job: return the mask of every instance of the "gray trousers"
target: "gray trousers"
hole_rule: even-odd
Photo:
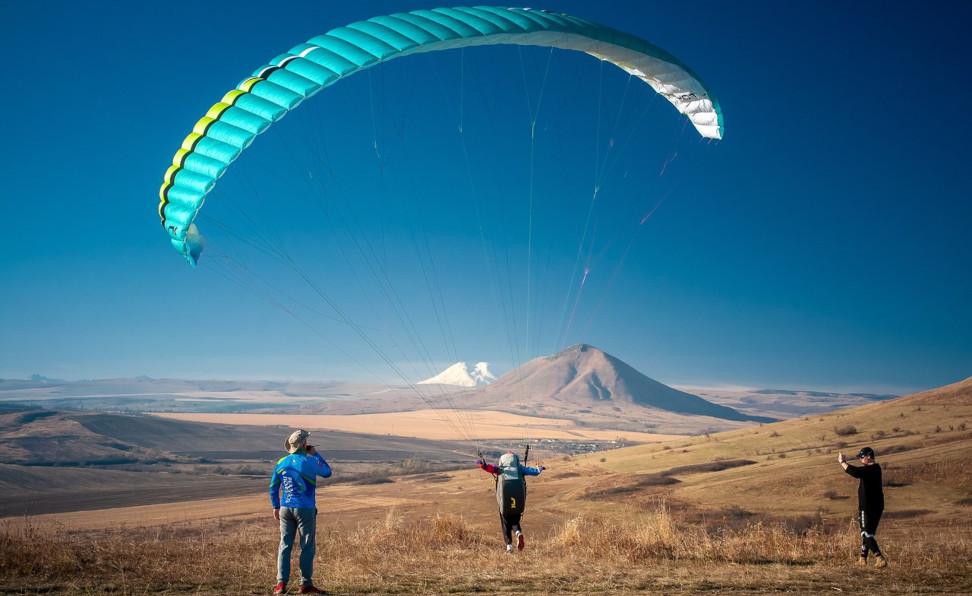
[[[299,535],[300,545],[299,565],[301,576],[301,585],[308,585],[312,583],[313,567],[316,548],[315,540],[316,532],[316,518],[317,510],[313,508],[293,508],[281,507],[279,512],[280,518],[280,531],[281,537],[278,552],[278,566],[277,581],[286,583],[289,579],[290,573],[291,553],[294,543],[295,536]]]

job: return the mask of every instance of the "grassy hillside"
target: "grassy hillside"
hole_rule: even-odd
[[[319,524],[318,580],[336,593],[612,593],[625,592],[972,593],[972,483],[968,471],[972,448],[972,379],[939,390],[820,416],[574,458],[556,456],[543,476],[531,480],[525,525],[529,548],[512,558],[501,553],[491,478],[476,469],[413,475],[378,485],[328,485],[320,492],[319,504],[326,523]],[[109,589],[121,593],[266,593],[273,581],[276,532],[265,495],[199,502],[177,508],[167,505],[20,519],[0,526],[0,586],[9,591],[72,593]],[[856,483],[836,465],[837,450],[852,454],[865,443],[874,447],[886,472],[887,512],[877,536],[892,565],[886,570],[853,567],[859,536],[853,521]]]
[[[838,513],[856,505],[856,482],[839,468],[835,458],[840,450],[851,457],[864,445],[873,447],[883,468],[888,511],[907,511],[916,517],[951,519],[957,509],[968,516],[972,487],[972,378],[940,389],[832,413],[717,434],[624,449],[607,454],[600,466],[615,473],[648,475],[667,474],[680,481],[670,496],[702,506],[733,507],[786,514]],[[706,471],[706,466],[716,466],[726,460],[745,460],[753,463],[718,471]]]

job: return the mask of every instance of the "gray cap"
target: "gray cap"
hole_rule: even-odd
[[[293,432],[286,441],[287,448],[290,453],[294,453],[300,449],[305,447],[307,438],[309,437],[309,433],[302,429],[300,429]]]

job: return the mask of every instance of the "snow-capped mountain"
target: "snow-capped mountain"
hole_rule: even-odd
[[[477,362],[471,371],[466,362],[458,362],[450,366],[440,373],[434,376],[419,382],[418,384],[434,384],[449,385],[465,387],[474,387],[487,385],[497,378],[490,372],[488,363],[484,362]]]

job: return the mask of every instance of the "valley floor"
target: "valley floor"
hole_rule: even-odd
[[[623,440],[650,443],[677,438],[684,435],[665,434],[583,427],[568,419],[535,417],[490,410],[423,409],[414,411],[341,415],[311,414],[196,413],[160,413],[156,415],[167,419],[212,424],[227,424],[253,426],[271,426],[312,429],[427,439],[442,441],[517,439],[527,437],[538,439],[605,441]]]

